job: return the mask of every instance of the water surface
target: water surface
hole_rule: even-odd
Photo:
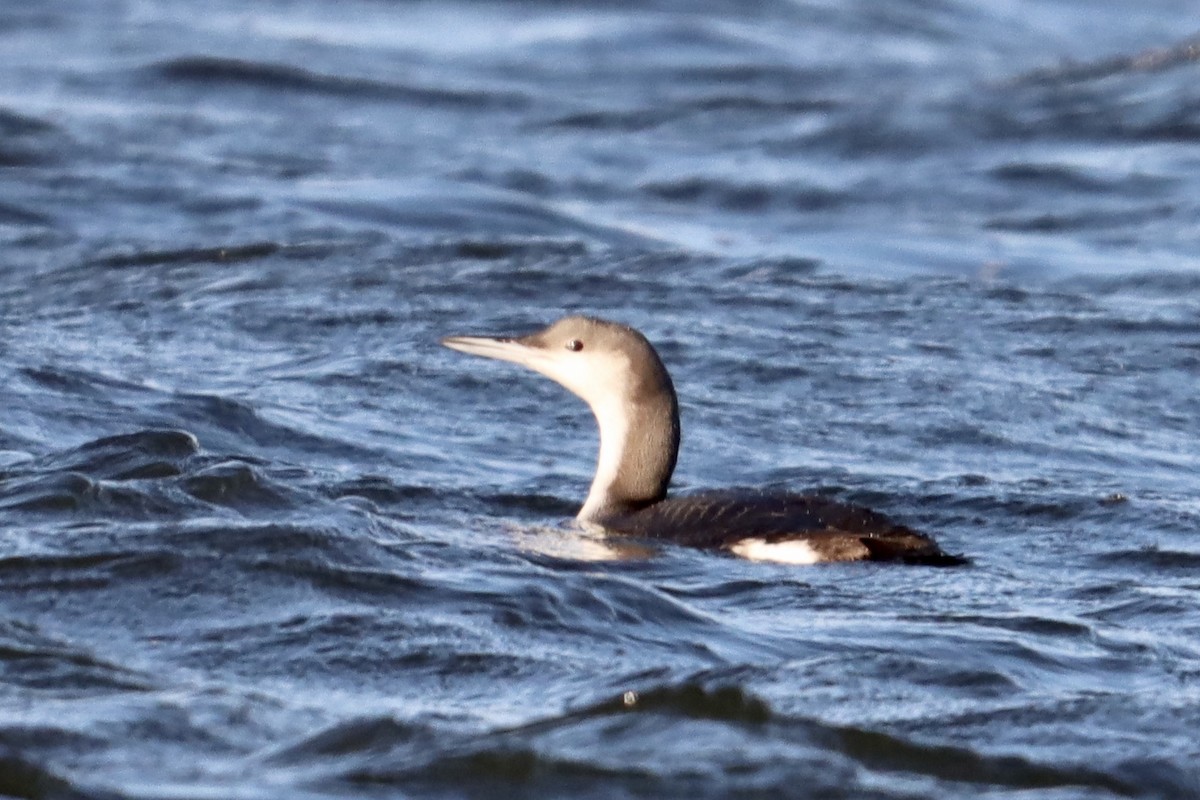
[[[1198,230],[1200,97],[1193,3],[1160,1],[1110,8],[1077,2],[709,3],[194,3],[114,1],[83,4],[25,3],[0,9],[0,615],[0,793],[31,798],[536,796],[1183,797],[1200,794],[1200,591]],[[507,365],[466,358],[436,345],[448,333],[522,332],[576,310],[637,325],[656,343],[680,390],[684,435],[676,491],[736,485],[819,491],[886,512],[974,559],[956,571],[855,564],[806,569],[756,564],[687,549],[631,547],[618,559],[568,525],[590,481],[596,437],[587,409],[556,386]]]

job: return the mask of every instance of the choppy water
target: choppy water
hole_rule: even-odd
[[[217,2],[6,3],[0,13],[0,795],[34,798],[515,796],[1180,797],[1200,795],[1200,398],[1200,150],[1200,54],[1194,3],[966,2],[555,3]],[[675,487],[760,486],[823,491],[886,511],[975,560],[958,571],[862,565],[793,569],[668,548],[595,561],[598,543],[566,527],[591,479],[595,430],[583,405],[540,379],[438,348],[443,334],[531,329],[571,309],[611,316],[640,327],[657,343],[681,394],[685,442]]]

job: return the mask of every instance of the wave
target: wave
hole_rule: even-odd
[[[98,800],[116,800],[118,795],[79,786],[52,769],[45,766],[35,759],[22,754],[19,750],[0,742],[0,795],[27,800],[84,800],[89,797]]]
[[[729,211],[752,212],[777,205],[804,211],[818,211],[837,208],[848,202],[850,198],[842,192],[816,187],[807,187],[784,184],[738,182],[713,178],[696,176],[644,183],[641,190],[654,197],[674,203],[712,205]]]
[[[493,108],[520,109],[529,102],[524,96],[510,91],[488,91],[456,88],[424,87],[368,78],[325,74],[286,64],[203,55],[176,58],[156,63],[146,69],[157,78],[178,83],[199,84],[214,87],[244,86],[278,92],[298,92],[336,96],[350,99],[406,102],[424,106],[461,106],[480,109]]]
[[[1105,768],[1043,760],[1023,755],[994,754],[964,746],[935,745],[898,734],[783,715],[737,685],[713,686],[685,681],[647,687],[511,728],[469,731],[388,716],[363,716],[343,722],[261,756],[265,766],[304,770],[308,779],[331,790],[340,785],[471,791],[472,787],[534,793],[584,791],[602,781],[608,792],[707,796],[703,788],[718,780],[722,797],[790,786],[802,796],[843,797],[902,797],[907,792],[881,788],[880,778],[886,775],[927,795],[994,789],[1027,792],[1077,789],[1108,796],[1129,797],[1186,791],[1194,785],[1190,777],[1162,763],[1133,759],[1118,761]]]
[[[17,685],[49,697],[59,698],[103,693],[107,691],[130,692],[144,692],[152,690],[157,685],[150,677],[102,658],[86,647],[48,635],[35,625],[13,620],[0,620],[0,665],[6,686]],[[18,571],[29,564],[18,559],[1,559],[0,564],[0,581],[8,589],[11,585],[7,579],[12,571]]]
[[[1036,84],[1092,82],[1120,75],[1159,72],[1186,66],[1200,62],[1200,35],[1193,34],[1170,44],[1148,48],[1131,54],[1121,54],[1088,61],[1069,61],[1055,66],[1039,68],[1019,75],[1011,79],[1012,84]]]

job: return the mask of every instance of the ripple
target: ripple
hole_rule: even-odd
[[[1098,561],[1115,565],[1124,565],[1142,568],[1154,573],[1178,574],[1188,576],[1194,575],[1200,567],[1200,552],[1163,549],[1155,546],[1136,550],[1118,549],[1095,556]]]
[[[1200,36],[1192,35],[1165,46],[1152,47],[1132,54],[1122,54],[1080,62],[1070,62],[1052,67],[1040,68],[1018,76],[1011,81],[1015,84],[1038,84],[1075,83],[1095,81],[1119,75],[1160,71],[1182,67],[1200,61]]]
[[[844,204],[848,199],[843,193],[818,187],[805,187],[764,183],[740,183],[705,177],[690,177],[642,184],[641,189],[652,196],[675,203],[712,205],[733,212],[753,212],[776,204],[803,211],[818,211],[835,208]]]
[[[768,703],[736,686],[723,686],[711,688],[696,684],[686,683],[678,686],[656,687],[642,691],[628,691],[619,698],[597,705],[586,711],[577,713],[581,715],[610,713],[616,711],[635,711],[639,713],[664,713],[699,719],[709,719],[760,726],[772,719],[773,715]]]
[[[143,430],[93,440],[71,450],[49,456],[34,462],[33,466],[41,471],[78,471],[97,478],[121,481],[161,477],[179,474],[181,465],[199,452],[200,446],[196,437],[187,431],[175,430]]]
[[[1178,213],[1177,206],[1160,204],[1140,208],[1115,210],[1106,208],[1083,209],[1073,213],[1043,213],[1022,217],[995,217],[985,222],[985,228],[993,230],[1046,233],[1096,229],[1104,230],[1120,226],[1145,224],[1160,219],[1166,219]]]
[[[103,373],[73,368],[46,365],[37,367],[21,366],[18,372],[38,386],[57,392],[98,397],[103,397],[109,392],[116,392],[125,390],[144,391],[145,387],[135,383]]]
[[[19,753],[5,744],[0,744],[0,794],[24,800],[47,800],[51,798],[62,798],[66,800],[82,800],[86,797],[94,797],[98,800],[116,800],[116,795],[105,793],[94,793],[77,786],[56,772]]]
[[[52,123],[38,117],[23,114],[4,108],[0,108],[0,135],[8,138],[49,133],[55,131],[56,127]]]
[[[46,166],[52,164],[59,156],[61,151],[69,149],[68,141],[57,126],[41,118],[20,113],[0,107],[0,167],[19,168]],[[0,222],[43,225],[50,225],[50,218],[41,213],[5,203],[0,205]]]
[[[85,512],[94,515],[128,519],[178,515],[186,511],[185,507],[152,491],[91,479],[85,475],[73,471],[17,479],[11,479],[0,482],[0,510],[50,513]],[[156,477],[163,473],[159,470],[155,470]]]
[[[119,587],[127,580],[146,578],[160,578],[175,572],[184,564],[184,559],[176,553],[160,549],[131,550],[69,554],[14,556],[0,558],[0,583],[4,588],[24,590],[48,588],[62,590],[95,588],[109,586]]]
[[[178,514],[185,509],[156,488],[155,482],[182,474],[199,451],[199,444],[194,435],[184,431],[150,429],[93,440],[77,447],[18,463],[0,473],[0,509],[64,513],[75,509],[127,517],[140,517]]]
[[[594,110],[575,112],[552,119],[546,123],[546,127],[573,129],[589,131],[609,131],[634,132],[652,129],[678,117],[680,112],[657,109],[611,109],[607,110]]]
[[[154,76],[174,82],[205,85],[210,87],[246,86],[280,92],[302,92],[361,100],[400,101],[425,106],[464,106],[473,108],[500,107],[514,110],[524,107],[528,101],[523,95],[512,92],[424,87],[366,78],[324,74],[292,65],[212,56],[193,56],[176,58],[155,64],[148,69]]]
[[[298,427],[268,420],[255,406],[241,400],[220,395],[185,392],[178,392],[159,403],[160,409],[200,430],[209,446],[235,452],[248,447],[276,447],[290,450],[303,449],[334,456],[362,456],[368,453],[365,449],[349,442],[321,436]]]
[[[567,248],[577,247],[580,241],[611,247],[640,250],[661,247],[653,238],[637,231],[589,219],[587,215],[568,212],[561,206],[538,201],[525,194],[473,187],[433,186],[428,185],[379,187],[370,182],[342,184],[331,183],[314,186],[306,192],[305,203],[312,209],[335,218],[363,224],[401,228],[419,236],[450,237],[469,257],[480,252],[480,243],[498,240],[501,246],[514,240],[547,239],[567,240]]]
[[[610,792],[619,789],[639,795],[684,787],[692,794],[719,775],[724,794],[754,793],[755,787],[785,785],[787,781],[804,780],[808,790],[830,797],[872,797],[876,776],[903,774],[938,795],[991,786],[1024,792],[1077,788],[1135,797],[1149,787],[1177,791],[1191,784],[1187,776],[1160,763],[1127,760],[1106,771],[1079,764],[1048,764],[1023,756],[986,754],[967,747],[932,745],[891,733],[775,715],[768,705],[736,686],[710,687],[685,682],[634,692],[522,725],[479,733],[457,733],[391,717],[362,717],[341,723],[267,756],[266,763],[308,765],[326,781],[335,775],[354,784],[436,787],[482,786],[533,789],[567,785],[589,786],[602,779]],[[788,749],[788,764],[780,763],[776,749],[762,746],[769,736]],[[670,729],[687,731],[686,742],[659,737]],[[646,741],[656,743],[646,752]]]
[[[182,264],[227,263],[235,263],[263,258],[273,255],[284,249],[278,242],[256,242],[252,243],[212,247],[186,248],[171,250],[155,250],[123,255],[113,255],[102,258],[95,262],[97,266],[115,269],[125,268]]]
[[[400,744],[406,745],[415,742],[430,744],[436,743],[437,735],[426,726],[401,721],[392,716],[355,718],[338,723],[294,743],[277,749],[263,756],[263,762],[270,764],[310,764],[314,758],[338,757],[355,754],[386,753]]]
[[[55,696],[71,696],[108,691],[147,691],[154,687],[147,677],[103,659],[86,649],[65,641],[49,638],[32,625],[11,621],[0,621],[0,665],[6,684],[19,686],[42,693],[44,697]],[[0,562],[0,574],[15,566],[6,560]]]
[[[254,466],[239,461],[226,461],[206,467],[181,478],[180,484],[188,494],[203,501],[236,508],[255,507],[281,507],[289,504],[289,494],[281,487],[276,487]]]
[[[1069,766],[1041,763],[1021,756],[989,756],[967,748],[931,745],[881,732],[849,728],[828,728],[821,737],[832,747],[869,769],[887,772],[896,771],[926,776],[960,785],[995,786],[1021,790],[1041,790],[1074,787],[1106,790],[1122,796],[1135,796],[1141,793],[1138,786],[1118,776],[1084,766]]]
[[[52,227],[55,223],[54,218],[47,214],[21,206],[9,203],[0,203],[0,225],[14,225]],[[0,167],[7,166],[15,166],[24,163],[20,157],[0,150]]]

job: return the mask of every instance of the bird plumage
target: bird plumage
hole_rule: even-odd
[[[462,352],[519,363],[556,381],[586,401],[598,421],[600,444],[596,472],[587,498],[577,517],[581,523],[610,532],[729,552],[745,557],[794,563],[876,560],[950,566],[966,560],[943,552],[933,539],[871,510],[813,495],[723,491],[667,498],[668,485],[677,459],[680,436],[678,405],[671,378],[653,346],[641,333],[627,326],[590,317],[570,316],[523,337],[448,337],[442,344]]]

